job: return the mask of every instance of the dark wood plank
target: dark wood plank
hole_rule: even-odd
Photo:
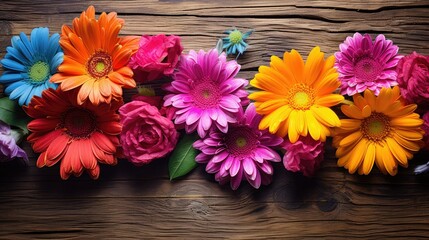
[[[343,169],[337,167],[333,149],[328,147],[323,165],[315,177],[309,179],[286,171],[281,164],[276,164],[273,184],[255,190],[245,184],[237,191],[230,190],[228,186],[220,186],[200,167],[181,180],[169,182],[166,160],[159,160],[148,166],[138,168],[125,161],[120,161],[117,166],[103,166],[99,181],[90,180],[88,176],[61,182],[58,167],[38,169],[34,166],[37,155],[31,152],[29,145],[24,145],[31,155],[31,166],[25,168],[16,163],[0,165],[0,239],[39,239],[138,238],[151,239],[156,238],[199,239],[204,238],[261,239],[267,238],[278,239],[316,238],[337,239],[353,238],[374,239],[397,238],[429,238],[429,177],[412,175],[412,167],[427,161],[429,155],[426,151],[418,154],[407,169],[401,169],[396,177],[383,176],[376,170],[369,176],[350,175]],[[305,54],[315,45],[320,45],[327,54],[333,54],[345,37],[359,31],[373,34],[382,33],[399,45],[402,55],[415,51],[429,55],[429,1],[311,1],[195,1],[166,0],[160,1],[64,1],[0,1],[0,57],[4,56],[11,37],[21,32],[29,33],[36,26],[49,26],[52,31],[59,31],[63,23],[68,23],[90,4],[94,4],[97,11],[117,11],[127,22],[121,34],[133,35],[165,33],[181,35],[186,52],[191,49],[207,49],[213,47],[224,29],[235,27],[256,30],[249,40],[252,48],[238,61],[242,66],[241,77],[252,79],[259,65],[268,64],[270,55],[280,55],[285,51],[294,48]]]

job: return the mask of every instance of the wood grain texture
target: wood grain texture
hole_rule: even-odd
[[[396,177],[383,176],[375,169],[370,176],[349,175],[344,169],[337,167],[333,148],[327,148],[324,163],[315,177],[310,179],[285,171],[280,164],[276,165],[273,183],[256,191],[245,184],[237,191],[230,190],[228,186],[220,186],[200,167],[182,180],[169,182],[166,161],[160,160],[148,166],[138,168],[123,160],[116,167],[102,166],[100,180],[92,181],[86,175],[61,182],[58,167],[38,169],[34,166],[37,155],[31,152],[28,143],[23,143],[31,155],[31,166],[26,168],[14,163],[0,165],[0,239],[63,239],[137,238],[144,239],[163,238],[186,239],[217,238],[240,239],[343,239],[348,238],[387,239],[429,238],[429,177],[412,175],[412,168],[428,160],[428,152],[419,153],[411,163],[409,169],[401,169]],[[127,22],[121,34],[134,35],[164,33],[181,35],[185,51],[192,49],[207,49],[213,47],[224,30],[235,26],[243,30],[256,29],[249,39],[251,47],[239,61],[242,66],[240,77],[251,79],[259,66],[268,64],[270,55],[281,55],[285,50],[297,49],[305,56],[314,45],[319,45],[328,54],[333,54],[344,39],[355,32],[382,33],[399,45],[401,55],[416,51],[429,55],[429,1],[402,1],[382,0],[368,1],[280,1],[207,1],[203,0],[119,1],[62,1],[34,0],[30,1],[0,1],[0,57],[4,56],[11,37],[21,32],[29,33],[36,26],[49,26],[52,32],[59,31],[63,23],[68,23],[90,4],[95,5],[97,11],[116,11]]]

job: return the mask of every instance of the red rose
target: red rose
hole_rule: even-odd
[[[131,57],[129,66],[134,70],[134,80],[141,83],[156,80],[164,76],[172,75],[179,60],[180,55],[183,50],[179,37],[174,35],[168,36],[162,35],[151,36],[145,35],[141,37],[139,44],[139,48],[135,54]]]
[[[429,104],[429,56],[424,56],[413,52],[413,53],[405,57],[400,60],[397,66],[398,78],[397,77],[398,84],[401,90],[401,94],[408,103],[425,104]]]

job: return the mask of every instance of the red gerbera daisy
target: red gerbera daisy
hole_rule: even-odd
[[[95,106],[88,102],[81,105],[77,103],[76,91],[72,91],[64,92],[59,89],[57,90],[50,89],[43,92],[41,97],[34,97],[25,109],[26,113],[34,119],[28,125],[28,129],[32,132],[28,138],[35,152],[41,153],[37,161],[37,167],[52,166],[61,160],[60,173],[62,179],[66,179],[72,174],[79,177],[85,169],[93,179],[97,179],[100,171],[98,162],[111,165],[115,165],[117,161],[114,155],[119,144],[119,140],[118,136],[121,131],[121,126],[119,122],[119,115],[115,113],[121,103],[112,101],[112,104],[102,104]]]

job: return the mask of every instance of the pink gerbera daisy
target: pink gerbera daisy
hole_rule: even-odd
[[[228,129],[228,123],[232,123],[236,122],[235,115],[242,110],[242,106],[248,104],[247,95],[248,95],[244,88],[248,84],[247,80],[235,77],[241,66],[235,61],[226,61],[226,57],[224,53],[219,56],[217,50],[214,49],[206,53],[202,49],[197,53],[191,49],[190,54],[182,56],[178,71],[174,76],[173,82],[165,89],[171,93],[164,97],[164,106],[172,106],[177,109],[175,116],[175,124],[180,125],[184,125],[187,133],[197,130],[200,137],[204,137],[212,126],[216,126],[221,132],[226,133]]]
[[[237,123],[231,124],[228,132],[224,133],[214,128],[210,132],[207,137],[195,142],[193,146],[197,149],[203,151],[196,158],[197,163],[207,163],[206,172],[215,174],[215,179],[222,184],[229,182],[233,190],[238,188],[242,180],[246,179],[255,188],[259,188],[261,184],[266,185],[270,183],[273,172],[273,168],[270,162],[281,162],[281,157],[269,147],[277,146],[283,142],[283,139],[274,135],[270,134],[267,130],[261,131],[257,128],[262,117],[256,114],[255,106],[250,104],[244,114],[242,113],[238,114]]]
[[[339,78],[341,81],[341,94],[351,96],[357,93],[360,93],[367,89],[374,91],[377,96],[383,87],[388,88],[397,85],[397,75],[395,68],[399,60],[403,56],[397,55],[399,47],[394,45],[391,40],[386,40],[384,35],[379,34],[373,42],[371,38],[368,34],[362,35],[356,32],[353,37],[347,37],[345,41],[339,47],[340,51],[335,53],[336,61],[335,65],[339,73]]]

